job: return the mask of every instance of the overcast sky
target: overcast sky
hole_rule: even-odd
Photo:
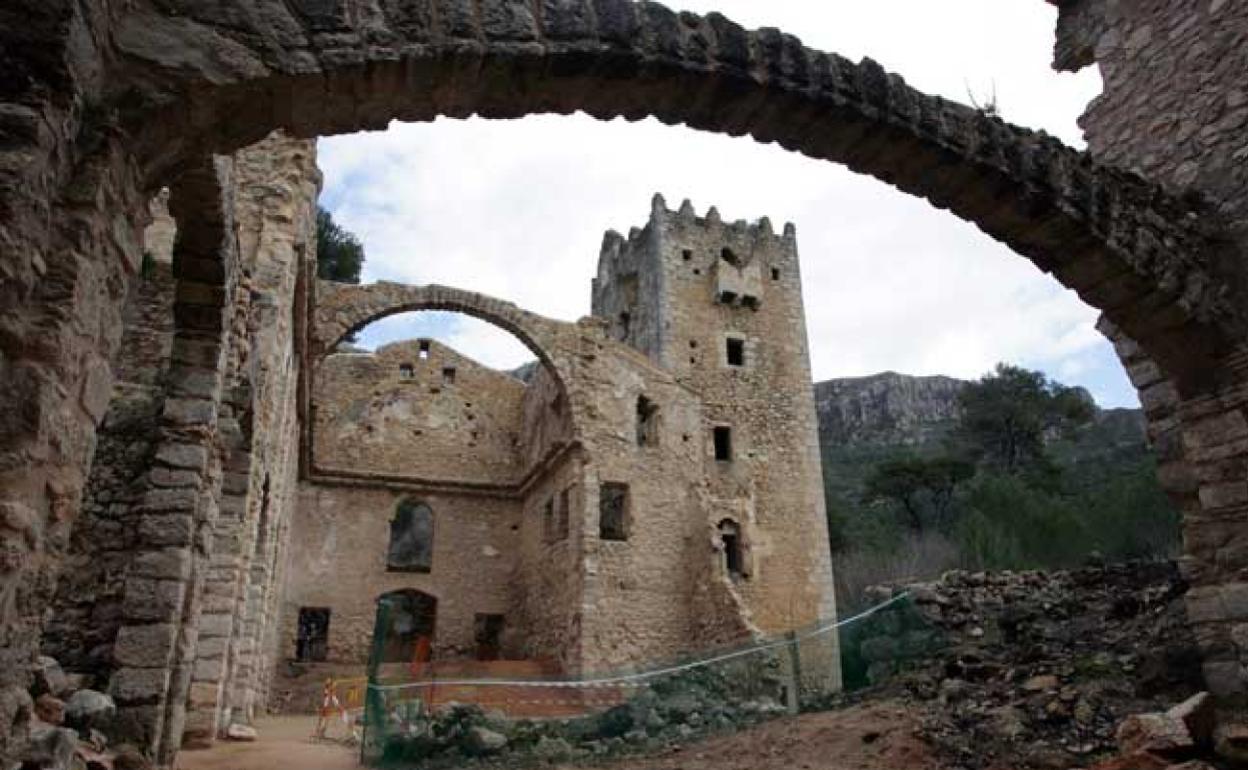
[[[441,120],[428,124],[393,124],[388,131],[327,138],[320,141],[320,163],[326,178],[321,203],[363,240],[367,251],[364,281],[385,280],[470,287],[552,317],[572,320],[590,311],[590,283],[604,230],[644,225],[653,193],[661,192],[673,209],[688,197],[701,215],[713,204],[727,220],[770,217],[778,228],[791,220],[797,227],[815,379],[862,375],[883,371],[977,377],[1002,360],[1042,369],[1060,381],[1087,386],[1103,406],[1136,405],[1136,398],[1107,342],[1093,328],[1097,314],[1050,278],[972,226],[873,179],[744,138],[731,138],[648,122],[600,122],[579,116],[535,116],[519,121]],[[674,0],[671,7],[703,13],[717,9],[747,27],[774,26],[797,35],[808,45],[857,60],[869,55],[925,92],[967,103],[969,90],[982,104],[993,92],[1006,121],[1044,130],[1082,148],[1076,118],[1101,87],[1095,70],[1062,76],[1049,69],[1056,11],[1044,0],[872,0]],[[435,336],[493,367],[509,368],[533,357],[509,335],[481,322],[452,314],[420,313],[394,317],[367,328],[361,340],[368,346],[415,336]]]

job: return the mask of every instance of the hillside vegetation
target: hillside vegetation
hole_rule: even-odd
[[[1179,541],[1179,517],[1159,487],[1140,410],[1097,408],[1086,391],[1047,380],[1041,373],[1003,365],[974,383],[945,377],[912,377],[891,373],[815,384],[831,546],[836,558],[839,597],[845,607],[859,606],[864,586],[898,579],[931,577],[947,569],[1012,569],[1069,567],[1091,560],[1159,559],[1175,556]]]

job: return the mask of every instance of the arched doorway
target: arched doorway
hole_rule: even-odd
[[[425,656],[431,647],[436,627],[438,601],[436,597],[414,589],[401,589],[378,596],[374,632],[372,662],[373,667],[393,663],[410,663],[416,661],[419,655]]]

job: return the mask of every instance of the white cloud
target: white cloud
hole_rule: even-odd
[[[817,379],[885,370],[977,376],[1001,359],[1041,368],[1060,378],[1084,377],[1103,403],[1131,403],[1135,397],[1104,341],[1092,328],[1097,313],[1025,261],[965,223],[871,179],[767,145],[648,122],[603,122],[582,116],[534,116],[521,121],[437,121],[321,141],[321,164],[327,178],[324,200],[339,221],[363,237],[369,255],[364,278],[466,286],[568,321],[589,312],[589,288],[603,231],[645,224],[651,195],[660,190],[673,208],[688,196],[701,212],[714,203],[726,218],[770,218],[797,223],[814,371]],[[673,7],[701,12],[717,9],[747,26],[776,25],[814,46],[856,59],[868,54],[921,89],[966,102],[968,86],[980,96],[995,88],[1004,116],[1014,122],[1044,129],[1072,144],[1080,141],[1075,119],[1100,86],[1096,74],[1058,76],[1048,69],[1055,12],[1043,2],[881,0],[869,4],[800,0],[676,0]],[[453,326],[451,343],[491,365],[508,366],[519,353],[477,325]]]

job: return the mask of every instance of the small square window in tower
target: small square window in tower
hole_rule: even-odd
[[[442,381],[444,385],[450,385],[454,384],[456,377],[456,369],[453,367],[445,367],[442,371]]]
[[[303,607],[299,609],[296,648],[296,660],[316,662],[326,660],[328,648],[328,632],[330,617],[330,609],[324,608]]]
[[[410,380],[414,378],[414,366],[409,363],[405,363],[399,365],[399,377],[403,380]]]
[[[504,616],[499,614],[487,614],[479,613],[474,616],[474,637],[477,660],[486,661],[498,660],[501,656],[501,640],[504,627]]]
[[[614,541],[624,541],[628,540],[629,496],[629,490],[628,485],[619,483],[607,482],[601,485],[599,497],[600,529],[600,539]]]
[[[422,360],[428,360],[430,353],[430,340],[419,340],[419,358]]]
[[[639,396],[637,401],[636,414],[636,438],[638,446],[655,446],[659,444],[658,418],[659,407],[644,396]]]
[[[713,437],[715,457],[716,461],[732,461],[733,455],[731,428],[726,426],[716,426],[713,430]]]
[[[726,358],[728,366],[741,367],[745,366],[746,357],[745,346],[745,340],[739,338],[729,337],[726,340]]]

